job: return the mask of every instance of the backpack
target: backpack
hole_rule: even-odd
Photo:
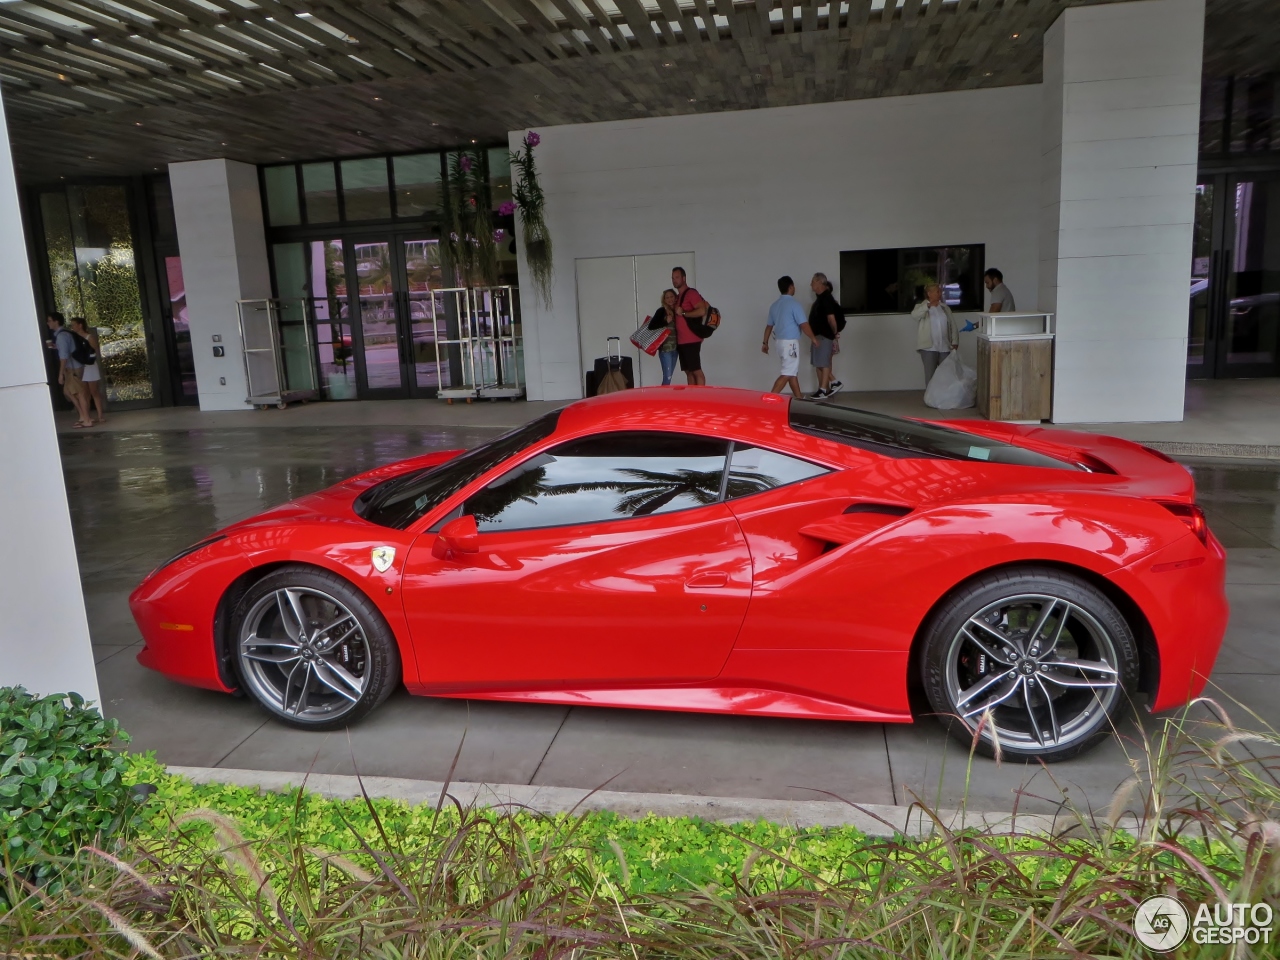
[[[833,299],[833,303],[835,308],[836,326],[836,333],[842,332],[845,328],[847,323],[844,311],[841,305]]]
[[[72,331],[68,331],[72,337],[74,345],[71,355],[71,359],[84,366],[96,364],[97,355],[88,339]]]

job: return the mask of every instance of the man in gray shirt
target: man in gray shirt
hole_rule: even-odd
[[[984,285],[990,293],[990,300],[989,313],[1007,313],[1015,311],[1016,307],[1013,296],[1007,286],[1004,285],[1002,272],[995,268],[990,268],[984,272]]]

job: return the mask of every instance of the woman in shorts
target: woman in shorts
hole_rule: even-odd
[[[101,379],[101,350],[98,336],[95,330],[89,327],[85,319],[77,317],[70,320],[69,324],[74,332],[89,341],[97,358],[95,362],[85,365],[82,371],[82,381],[88,393],[90,415],[96,407],[98,416],[97,423],[105,423],[105,404]]]

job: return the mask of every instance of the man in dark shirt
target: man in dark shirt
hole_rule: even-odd
[[[810,328],[817,337],[817,342],[811,345],[811,362],[815,369],[819,388],[811,397],[817,399],[830,397],[842,389],[842,382],[833,378],[833,356],[838,343],[840,321],[844,313],[832,293],[833,288],[824,273],[814,273],[810,286],[816,298],[811,308],[809,319]]]

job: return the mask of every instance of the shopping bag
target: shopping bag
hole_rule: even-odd
[[[926,405],[935,409],[949,410],[973,407],[976,401],[977,379],[976,371],[964,365],[957,350],[952,350],[938,366],[925,391],[924,400]]]
[[[651,317],[646,317],[644,322],[630,337],[630,342],[636,347],[651,356],[655,356],[670,334],[670,329],[664,326],[654,330],[648,327]]]

